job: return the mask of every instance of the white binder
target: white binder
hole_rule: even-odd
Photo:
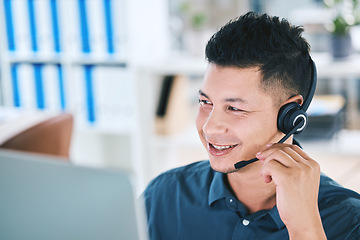
[[[37,36],[36,36],[38,48],[39,53],[45,55],[53,55],[54,51],[54,40],[52,30],[52,23],[51,14],[50,1],[39,0],[35,0],[34,3],[35,17]]]
[[[96,57],[106,57],[107,53],[106,46],[106,36],[104,16],[104,1],[94,0],[87,0],[86,3],[86,8],[89,32],[90,43],[91,55],[94,55]]]
[[[124,126],[131,126],[133,113],[133,104],[132,99],[134,94],[132,90],[129,72],[126,68],[116,67],[110,67],[100,66],[93,69],[93,84],[97,125],[104,128],[109,128],[120,129]]]
[[[36,96],[35,84],[34,75],[34,69],[32,65],[30,64],[19,64],[18,67],[18,82],[20,101],[20,107],[26,109],[30,110],[31,109],[37,109]]]
[[[59,112],[61,111],[61,105],[60,86],[59,81],[58,70],[57,66],[52,64],[49,64],[43,67],[43,83],[45,98],[45,109],[50,111]]]

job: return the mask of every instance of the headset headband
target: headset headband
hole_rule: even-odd
[[[309,55],[309,59],[311,67],[311,78],[310,87],[307,95],[304,100],[303,104],[301,105],[301,109],[305,111],[306,112],[312,100],[315,93],[315,91],[317,83],[317,73],[316,66],[314,62],[310,56]]]

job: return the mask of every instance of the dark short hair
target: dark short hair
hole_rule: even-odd
[[[248,13],[230,21],[211,37],[207,44],[205,52],[208,62],[224,67],[235,67],[240,68],[255,67],[259,67],[262,75],[261,84],[265,90],[272,90],[284,92],[288,98],[300,94],[305,98],[309,89],[311,72],[311,64],[309,58],[310,47],[306,40],[302,37],[303,28],[298,26],[291,25],[285,18],[281,20],[277,17],[273,17],[266,14],[260,14],[252,12]]]

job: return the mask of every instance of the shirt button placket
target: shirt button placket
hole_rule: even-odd
[[[241,217],[237,223],[232,236],[232,240],[243,239],[258,239],[254,230],[251,226],[250,228],[250,221],[247,219],[241,219]]]
[[[227,201],[227,205],[231,210],[236,211],[237,209],[237,204],[235,199],[233,198],[228,198]]]

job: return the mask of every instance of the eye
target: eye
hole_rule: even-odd
[[[230,106],[228,108],[229,112],[230,111],[242,113],[246,113],[247,111],[237,108]]]
[[[235,111],[243,111],[243,110],[230,106],[229,105],[228,110]]]
[[[212,103],[211,102],[207,100],[203,100],[199,99],[199,105],[202,106],[212,106]]]

